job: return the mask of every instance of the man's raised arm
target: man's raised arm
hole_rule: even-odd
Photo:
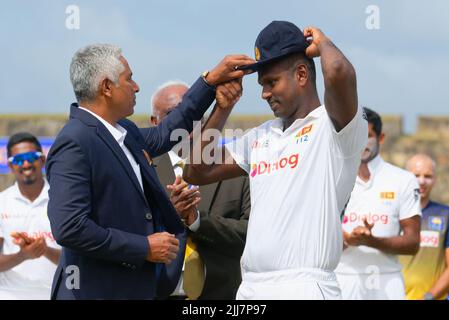
[[[183,174],[183,179],[192,184],[199,185],[203,185],[247,174],[235,161],[225,147],[217,147],[218,142],[216,138],[211,141],[203,141],[203,136],[206,136],[208,130],[217,130],[221,132],[232,109],[239,99],[242,93],[241,77],[240,79],[231,81],[218,86],[216,92],[216,104],[210,116],[201,131],[201,137],[193,137],[191,145],[190,157],[189,162],[184,169]],[[212,151],[207,156],[211,157],[210,161],[205,161],[203,152],[206,147]]]
[[[321,57],[321,63],[325,88],[324,100],[326,109],[335,127],[336,131],[340,131],[353,119],[357,112],[358,100],[357,96],[356,75],[355,71],[352,65],[340,50],[334,45],[330,39],[325,36],[321,30],[313,27],[309,27],[304,30],[304,34],[306,38],[311,38],[309,47],[306,50],[306,55],[310,58]]]

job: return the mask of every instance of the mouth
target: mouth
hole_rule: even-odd
[[[29,167],[27,168],[22,168],[20,172],[21,173],[25,175],[30,175],[34,173],[35,171],[33,167]]]
[[[365,157],[370,155],[371,154],[371,150],[367,148],[363,151],[362,156],[366,156]]]
[[[275,101],[270,101],[268,102],[272,111],[275,112],[279,107],[279,103]]]

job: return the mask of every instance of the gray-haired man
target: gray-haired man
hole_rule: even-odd
[[[111,45],[92,45],[81,49],[74,55],[70,69],[70,76],[78,103],[71,106],[70,119],[58,135],[50,151],[46,168],[50,185],[48,212],[54,237],[64,248],[54,280],[52,297],[58,299],[152,299],[155,295],[158,285],[162,296],[171,292],[176,284],[184,253],[183,238],[174,235],[184,233],[184,227],[158,180],[150,158],[168,152],[177,141],[170,141],[170,134],[173,129],[180,128],[191,132],[193,121],[200,119],[215,97],[214,87],[219,84],[244,75],[242,71],[235,70],[233,66],[251,63],[252,59],[242,56],[228,56],[207,74],[207,79],[199,78],[185,96],[179,107],[157,127],[140,131],[131,121],[124,119],[132,114],[135,103],[135,95],[140,89],[132,78],[132,72],[120,49]],[[175,274],[168,273],[165,264],[178,263],[179,268],[170,268]]]

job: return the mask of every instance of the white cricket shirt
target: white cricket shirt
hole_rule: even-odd
[[[353,187],[360,161],[361,153],[367,142],[368,130],[367,123],[362,116],[363,112],[359,107],[356,115],[348,125],[337,133],[331,120],[324,106],[320,106],[302,119],[298,119],[284,132],[282,119],[271,120],[252,130],[240,138],[225,145],[237,163],[249,174],[251,195],[251,209],[245,249],[242,258],[242,271],[259,272],[304,268],[315,268],[332,271],[338,263],[342,249],[342,237],[340,215]]]
[[[406,219],[416,215],[421,215],[419,192],[419,188],[416,178],[412,173],[387,163],[379,155],[367,164],[370,172],[370,179],[366,183],[358,176],[343,218],[343,230],[349,233],[357,226],[363,226],[363,218],[366,217],[369,223],[375,223],[371,233],[377,237],[392,237],[400,235],[400,220]],[[349,246],[343,253],[339,264],[335,272],[345,274],[393,273],[401,271],[401,266],[398,262],[395,255],[384,253],[377,249],[365,246]]]
[[[40,195],[32,203],[21,194],[17,183],[0,193],[0,238],[4,239],[2,253],[6,255],[18,253],[20,248],[12,242],[13,238],[9,235],[13,232],[25,232],[30,238],[44,237],[48,246],[54,248],[60,249],[52,235],[49,220],[47,215],[48,193],[49,186],[46,180]],[[0,272],[0,299],[50,299],[50,292],[54,274],[57,266],[43,256],[39,258],[25,261],[13,268],[4,272]]]

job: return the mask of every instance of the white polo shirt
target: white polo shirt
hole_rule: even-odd
[[[20,193],[17,183],[0,193],[0,238],[4,239],[3,244],[2,253],[6,255],[18,253],[20,248],[12,242],[13,238],[9,235],[13,232],[26,232],[30,238],[43,237],[46,239],[47,246],[60,249],[52,235],[49,220],[47,215],[48,193],[49,186],[46,180],[44,187],[38,198],[31,202]],[[25,261],[13,268],[4,272],[0,272],[0,299],[50,299],[50,292],[54,274],[57,266],[43,256],[39,258]]]
[[[370,172],[370,178],[367,183],[358,177],[343,218],[343,230],[349,233],[357,226],[363,226],[363,218],[366,217],[369,223],[375,223],[371,233],[377,237],[392,237],[400,235],[400,221],[421,214],[418,182],[414,175],[407,171],[383,161],[379,155],[367,164]],[[388,273],[399,272],[402,266],[397,262],[396,255],[385,253],[377,249],[365,246],[349,246],[343,253],[336,272],[344,274],[357,274]]]
[[[363,111],[359,108],[357,114],[347,126],[337,133],[324,106],[320,106],[302,119],[298,119],[284,132],[281,118],[269,121],[250,131],[240,138],[225,145],[237,163],[250,175],[251,209],[245,248],[242,258],[242,272],[265,272],[279,270],[307,268],[315,268],[332,271],[336,266],[342,250],[342,237],[340,216],[352,190],[360,161],[361,153],[367,142],[368,131],[367,122],[362,118]]]

